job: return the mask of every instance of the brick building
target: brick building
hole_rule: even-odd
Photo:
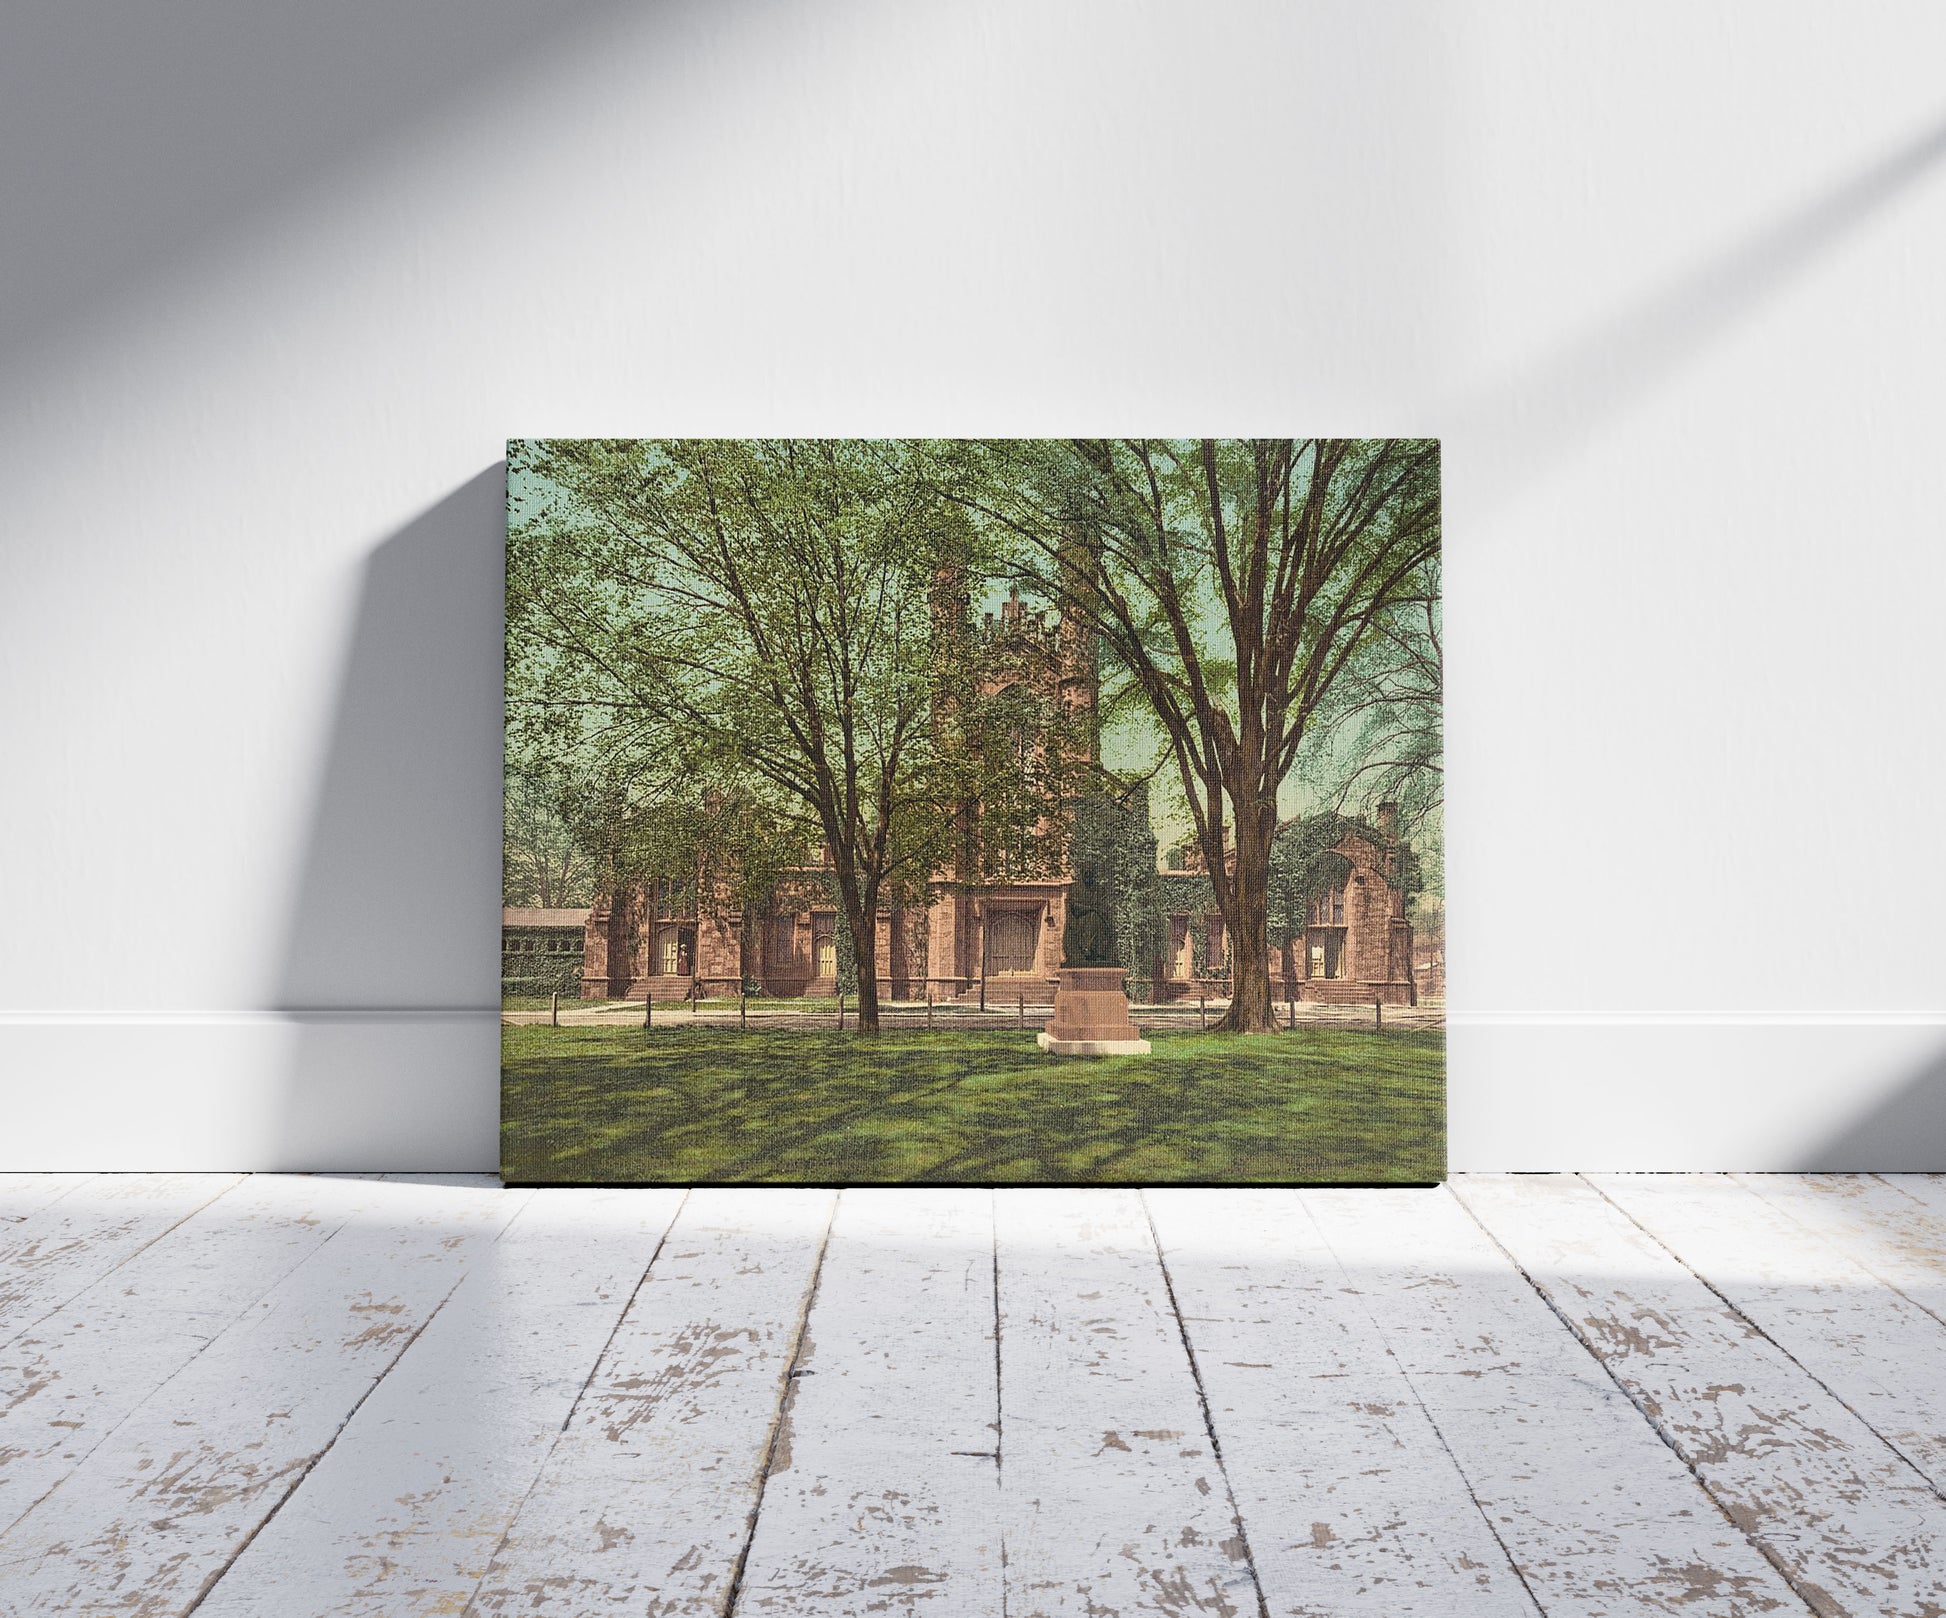
[[[1312,900],[1304,930],[1282,947],[1281,972],[1273,961],[1273,991],[1279,998],[1304,1002],[1360,1004],[1417,1004],[1418,987],[1413,970],[1414,943],[1398,873],[1401,856],[1395,805],[1383,804],[1375,834],[1349,829],[1332,847],[1349,865],[1343,882]],[[1159,876],[1168,920],[1165,945],[1154,966],[1156,999],[1167,1000],[1204,995],[1215,999],[1228,996],[1228,960],[1224,919],[1213,903],[1200,850],[1179,850]]]
[[[740,913],[728,902],[728,882],[703,862],[680,879],[638,883],[599,898],[585,922],[580,992],[592,1000],[735,995],[747,986],[772,997],[828,997],[838,993],[846,941],[827,852],[818,862],[784,871],[763,908]],[[1060,965],[1069,885],[1065,827],[1028,815],[1003,832],[963,814],[960,852],[933,875],[916,903],[883,905],[877,918],[875,968],[881,998],[895,1000],[1051,999]],[[1303,938],[1285,949],[1280,994],[1300,1000],[1403,1003],[1414,1000],[1411,931],[1399,886],[1396,811],[1386,804],[1374,837],[1351,831],[1336,846],[1350,866],[1344,885],[1318,900]],[[1073,718],[1090,715],[1098,700],[1092,640],[1066,622],[1026,607],[1017,591],[972,629],[986,695],[1023,690],[1040,710]],[[1159,874],[1168,935],[1149,973],[1157,999],[1228,995],[1225,924],[1212,903],[1199,852],[1190,849]],[[971,624],[964,582],[942,573],[938,596],[943,615]],[[1056,733],[1093,749],[1092,725]],[[1037,742],[1021,737],[1022,768],[1042,757]]]
[[[1398,838],[1396,805],[1380,805],[1377,838],[1350,830],[1333,847],[1351,865],[1343,883],[1313,900],[1304,933],[1284,948],[1282,985],[1288,997],[1307,1002],[1417,1004],[1418,990],[1413,971],[1414,941],[1398,874],[1402,851]]]
[[[588,914],[581,991],[588,998],[679,998],[692,993],[733,995],[746,982],[772,996],[832,996],[838,991],[840,918],[824,866],[785,874],[767,911],[747,917],[693,902],[694,884],[650,883],[611,896]],[[886,906],[878,916],[880,992],[889,999],[976,999],[981,990],[1003,1005],[1019,994],[1041,1003],[1051,997],[1061,956],[1068,877],[961,884],[943,878],[931,883],[924,906]],[[1413,972],[1414,939],[1397,878],[1398,847],[1350,830],[1333,847],[1349,864],[1344,882],[1313,901],[1304,931],[1273,958],[1273,993],[1298,1002],[1415,1004],[1422,986]],[[1157,874],[1168,924],[1150,973],[1156,1000],[1228,996],[1228,954],[1224,920],[1211,902],[1206,876],[1186,858]],[[1390,805],[1382,807],[1381,828],[1391,823]]]

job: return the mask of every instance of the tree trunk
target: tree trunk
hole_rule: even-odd
[[[874,901],[861,904],[847,903],[847,924],[852,939],[854,966],[857,978],[857,1031],[861,1034],[876,1034],[879,1030],[879,1000],[876,966],[876,905]]]
[[[1258,815],[1256,825],[1246,825],[1239,816],[1235,872],[1230,888],[1230,905],[1224,908],[1231,982],[1231,1005],[1216,1027],[1219,1032],[1264,1033],[1276,1031],[1271,998],[1271,951],[1268,933],[1268,871],[1275,816]]]

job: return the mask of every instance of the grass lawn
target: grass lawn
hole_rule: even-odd
[[[536,1025],[503,1027],[503,1175],[512,1182],[698,1183],[1075,1182],[1430,1182],[1444,1177],[1444,1034],[1312,1027],[1263,1037],[1154,1033],[1149,1057],[1051,1058],[1038,1050],[1033,1031],[894,1032],[863,1040],[856,1034]]]

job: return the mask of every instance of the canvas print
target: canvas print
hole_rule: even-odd
[[[1436,441],[1383,439],[530,440],[509,444],[503,954],[503,1175],[518,1183],[1411,1183],[1444,1176],[1444,958],[1440,461]]]

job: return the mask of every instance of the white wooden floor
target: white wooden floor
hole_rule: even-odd
[[[1946,1614],[1946,1181],[1923,1177],[1468,1177],[1441,1191],[511,1191],[464,1177],[0,1176],[0,1614],[551,1614],[1323,1615]]]

